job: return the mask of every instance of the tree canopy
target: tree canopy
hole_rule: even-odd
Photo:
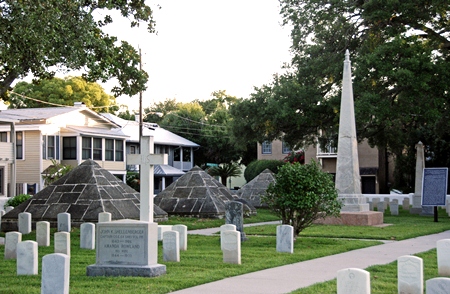
[[[145,109],[145,121],[158,123],[160,126],[196,143],[202,146],[195,153],[195,163],[200,166],[204,166],[208,163],[223,164],[229,164],[233,162],[247,164],[255,159],[256,155],[256,141],[247,141],[243,144],[238,145],[231,131],[230,125],[233,118],[228,108],[239,100],[235,97],[227,94],[224,90],[212,92],[210,99],[202,100],[198,100],[188,103],[177,102],[176,99],[167,99],[166,101],[157,103]]]
[[[88,107],[98,112],[114,112],[118,110],[115,97],[107,94],[101,86],[97,83],[88,82],[80,77],[68,77],[63,79],[59,78],[45,79],[41,80],[37,83],[20,82],[16,84],[10,96],[9,103],[9,108],[27,108],[50,107],[57,105],[64,105],[73,106],[75,102],[82,102]],[[49,102],[44,103],[40,101]]]
[[[142,0],[132,0],[122,1],[110,0],[76,1],[28,0],[0,0],[0,97],[7,100],[7,92],[14,81],[30,74],[37,78],[48,78],[54,76],[56,71],[79,70],[85,70],[84,78],[90,81],[100,81],[105,82],[112,78],[117,79],[118,85],[111,90],[117,96],[122,94],[133,95],[145,89],[145,85],[148,79],[147,73],[139,69],[139,53],[128,43],[123,41],[119,44],[116,37],[106,34],[103,30],[106,25],[113,22],[111,12],[118,11],[124,19],[129,19],[131,27],[135,27],[141,24],[146,24],[149,32],[153,32],[154,24],[151,8]],[[101,19],[95,19],[93,15],[98,15]]]
[[[412,163],[415,154],[414,146],[420,140],[428,147],[430,163],[443,156],[442,152],[447,152],[450,129],[449,111],[450,35],[450,17],[448,1],[424,1],[418,0],[390,1],[280,0],[283,22],[292,26],[291,34],[293,59],[286,74],[275,76],[271,83],[257,88],[250,98],[237,104],[231,110],[234,117],[235,130],[261,142],[265,140],[282,139],[295,149],[319,141],[321,134],[334,135],[338,129],[344,51],[348,49],[351,55],[357,134],[359,140],[367,139],[371,145],[385,148],[404,164],[397,164],[397,187],[414,187],[414,170],[398,170]]]

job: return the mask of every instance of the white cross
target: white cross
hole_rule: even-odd
[[[154,200],[153,202],[154,188],[154,165],[159,164],[167,164],[168,160],[167,154],[154,154],[154,143],[153,136],[141,136],[141,146],[140,154],[127,154],[127,165],[140,165],[140,221],[153,222]]]

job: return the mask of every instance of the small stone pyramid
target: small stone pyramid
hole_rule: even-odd
[[[56,226],[57,220],[57,214],[64,212],[71,213],[72,226],[78,226],[84,222],[92,222],[97,223],[99,212],[108,212],[112,214],[112,220],[125,219],[139,219],[140,215],[139,205],[140,203],[140,194],[105,169],[100,167],[94,160],[87,160],[56,181],[37,193],[29,200],[16,207],[2,217],[2,231],[16,230],[17,224],[18,214],[22,212],[28,212],[32,214],[32,219],[33,223],[40,221],[49,221],[52,226]],[[167,220],[168,214],[155,205],[154,207],[154,217],[155,221]]]
[[[270,169],[266,169],[257,176],[249,182],[240,188],[237,192],[238,197],[245,200],[252,205],[257,208],[262,207],[267,207],[267,205],[261,202],[261,197],[265,194],[268,187],[270,183],[275,183],[275,178],[273,173]]]
[[[189,216],[207,218],[223,218],[225,215],[225,202],[234,200],[228,188],[215,179],[199,167],[196,166],[157,195],[154,199],[154,203],[170,215]]]

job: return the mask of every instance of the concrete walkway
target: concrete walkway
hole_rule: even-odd
[[[217,294],[226,293],[265,294],[288,293],[297,289],[309,286],[313,284],[330,280],[336,278],[337,271],[346,268],[357,268],[364,269],[370,266],[387,264],[392,262],[402,255],[409,255],[427,251],[436,247],[436,241],[443,239],[450,239],[450,230],[442,233],[419,237],[402,241],[392,242],[320,258],[242,275],[228,278],[221,280],[178,291],[171,293],[182,294],[193,294],[212,293]],[[207,234],[218,232],[218,228],[213,229],[189,231],[192,234],[198,233]]]

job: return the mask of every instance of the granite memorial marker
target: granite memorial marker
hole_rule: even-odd
[[[187,226],[185,225],[174,225],[172,228],[173,231],[177,231],[179,234],[179,244],[180,250],[185,251],[187,250],[187,241],[188,237],[187,232]]]
[[[439,277],[437,278],[430,279],[426,281],[426,293],[429,294],[446,294],[450,293],[450,278]]]
[[[120,220],[111,222],[97,223],[96,234],[97,243],[96,250],[96,264],[87,267],[87,276],[137,276],[152,277],[159,276],[166,273],[166,265],[157,264],[158,251],[157,228],[157,223],[151,223],[146,221],[126,220]]]
[[[95,249],[95,224],[91,223],[84,223],[80,225],[80,248],[92,250]]]
[[[58,232],[69,232],[70,234],[71,228],[71,216],[69,213],[65,213],[65,212],[63,213],[58,213],[57,218],[57,226]]]
[[[247,239],[244,232],[243,219],[243,204],[240,202],[234,201],[230,201],[225,204],[226,209],[225,214],[225,224],[232,224],[236,226],[236,230],[240,232],[241,241],[243,241],[247,240]]]
[[[56,232],[54,235],[54,252],[57,253],[61,253],[66,255],[70,257],[71,250],[70,245],[71,247],[70,238],[70,233],[66,232]]]
[[[31,233],[32,229],[32,224],[31,226],[32,221],[32,217],[31,213],[27,212],[23,212],[18,214],[18,231],[24,235],[24,234],[28,234]]]

